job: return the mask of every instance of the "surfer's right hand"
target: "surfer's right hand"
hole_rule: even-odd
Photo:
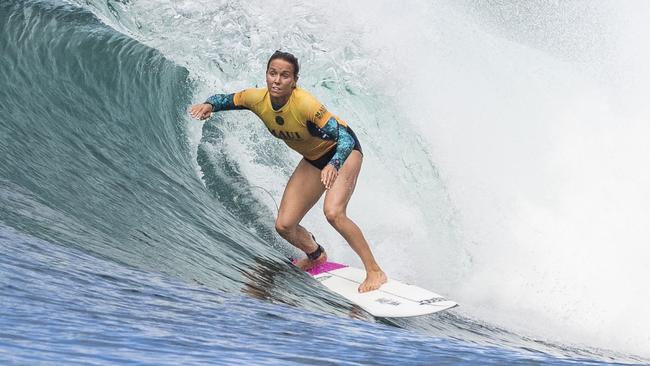
[[[190,115],[194,118],[200,120],[204,120],[210,117],[213,109],[211,104],[207,103],[200,103],[202,104],[197,104],[192,106],[190,109]]]

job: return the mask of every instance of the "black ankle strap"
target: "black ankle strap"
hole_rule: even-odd
[[[324,251],[324,249],[320,244],[316,244],[318,245],[318,248],[316,250],[311,253],[307,253],[307,257],[311,260],[313,261],[319,258]]]

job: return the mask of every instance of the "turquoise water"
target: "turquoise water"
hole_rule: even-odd
[[[223,364],[341,365],[454,364],[603,364],[581,357],[574,361],[559,359],[531,350],[512,350],[429,336],[394,327],[304,310],[297,307],[262,301],[253,297],[225,293],[208,287],[179,281],[167,276],[142,271],[19,234],[13,230],[2,227],[0,241],[5,249],[2,261],[3,274],[2,285],[4,298],[0,324],[4,330],[0,337],[3,364],[55,364],[104,365],[117,364],[186,365]]]
[[[262,134],[247,136],[261,149],[241,152],[229,140],[232,123],[222,116],[202,126],[197,142],[196,127],[188,128],[186,110],[206,86],[200,71],[191,70],[168,57],[154,47],[155,39],[147,44],[98,20],[108,13],[58,1],[0,1],[0,73],[0,298],[0,362],[13,365],[80,364],[265,364],[350,365],[361,364],[565,364],[642,363],[648,361],[629,353],[521,334],[456,310],[432,316],[405,320],[376,319],[342,299],[331,295],[290,264],[286,256],[296,254],[273,233],[273,198],[283,183],[261,187],[249,178],[247,161],[287,176],[296,158]],[[114,27],[147,28],[122,18]],[[231,64],[217,59],[212,67],[226,67]],[[390,146],[375,153],[390,155]],[[373,152],[371,138],[365,145]]]

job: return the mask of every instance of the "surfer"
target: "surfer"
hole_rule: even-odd
[[[283,238],[306,254],[306,258],[297,261],[296,265],[305,270],[326,262],[327,254],[311,233],[299,224],[302,219],[325,192],[324,213],[328,221],[343,237],[362,260],[367,276],[359,287],[359,293],[375,290],[388,280],[376,261],[360,229],[346,214],[347,206],[355,187],[362,163],[363,154],[359,141],[347,123],[328,111],[326,107],[304,89],[297,87],[299,64],[295,55],[277,50],[268,60],[266,74],[267,88],[253,88],[230,94],[217,94],[208,98],[205,103],[193,105],[190,110],[191,116],[202,121],[209,118],[212,112],[243,109],[251,110],[262,120],[271,134],[282,140],[291,148],[303,156],[286,185],[280,205],[275,225],[276,230]]]

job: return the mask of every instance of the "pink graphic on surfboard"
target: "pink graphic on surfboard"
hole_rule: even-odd
[[[346,265],[334,262],[325,262],[310,269],[305,272],[309,273],[311,276],[315,276],[322,273],[335,270],[337,269],[349,267]],[[296,264],[298,260],[292,260],[293,264]]]

